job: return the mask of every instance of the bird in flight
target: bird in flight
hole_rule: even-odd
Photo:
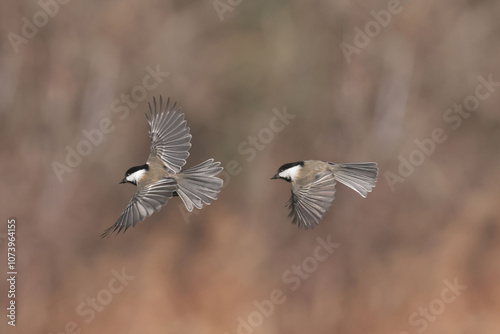
[[[149,114],[146,114],[151,142],[150,154],[145,164],[128,169],[121,183],[130,183],[137,186],[137,190],[129,203],[115,224],[106,230],[100,237],[106,237],[114,232],[119,233],[141,222],[165,205],[170,198],[177,196],[181,198],[187,210],[191,212],[194,207],[201,209],[204,204],[209,205],[212,200],[216,200],[223,184],[223,180],[215,176],[223,170],[219,163],[211,159],[188,169],[182,170],[188,156],[192,137],[184,119],[184,115],[176,102],[171,105],[169,97],[164,105],[161,95],[158,102],[153,97],[153,104],[149,103]]]
[[[307,230],[309,227],[314,228],[314,224],[319,224],[324,214],[332,204],[336,190],[336,180],[358,192],[364,199],[377,183],[378,171],[377,163],[372,162],[347,164],[339,164],[315,160],[307,160],[284,164],[271,179],[282,179],[291,183],[291,197],[287,204],[290,211],[289,217],[293,217],[292,224],[298,223],[300,229],[303,225]]]

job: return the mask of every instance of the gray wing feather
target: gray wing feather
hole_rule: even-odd
[[[300,229],[303,225],[307,230],[309,227],[314,228],[314,224],[318,224],[327,210],[331,205],[334,199],[336,189],[335,188],[336,182],[331,172],[325,172],[318,175],[315,181],[310,184],[292,189],[292,195],[287,204],[290,210],[289,217],[293,217],[293,224],[297,223]]]
[[[100,237],[105,237],[116,231],[117,235],[123,230],[124,233],[130,226],[135,227],[137,223],[141,222],[155,212],[159,211],[164,204],[172,197],[176,187],[176,180],[170,178],[161,180],[156,183],[145,187],[137,191],[115,224],[106,230]]]
[[[161,159],[165,165],[171,172],[178,173],[185,164],[189,154],[191,135],[184,119],[184,115],[181,111],[176,102],[171,106],[169,97],[164,107],[161,95],[158,106],[155,98],[153,98],[153,105],[149,104],[150,113],[146,115],[150,128],[151,150],[150,157],[157,157]]]

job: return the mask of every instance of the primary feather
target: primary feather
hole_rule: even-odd
[[[171,106],[169,97],[164,107],[161,95],[160,97],[159,106],[153,97],[153,106],[149,105],[150,113],[146,115],[150,128],[149,132],[151,141],[151,146],[150,159],[158,158],[162,160],[166,167],[173,173],[178,173],[185,164],[186,160],[189,155],[189,150],[191,146],[190,142],[192,137],[180,107],[175,103]]]

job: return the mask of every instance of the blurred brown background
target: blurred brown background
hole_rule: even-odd
[[[500,205],[500,145],[500,87],[489,87],[494,91],[466,118],[446,111],[478,91],[481,77],[500,81],[500,3],[496,1],[402,1],[383,28],[372,15],[395,5],[394,1],[171,1],[72,1],[66,4],[47,3],[48,16],[37,1],[2,2],[0,26],[0,169],[2,226],[0,230],[0,265],[6,273],[6,223],[9,216],[17,219],[17,327],[6,324],[6,280],[2,280],[1,333],[496,333],[500,327]],[[162,94],[180,102],[194,138],[187,168],[212,157],[226,165],[232,159],[239,163],[242,172],[229,178],[217,201],[185,219],[178,198],[172,199],[162,211],[118,237],[99,239],[99,234],[114,223],[135,191],[131,185],[117,185],[129,167],[143,164],[150,150],[146,119],[147,101]],[[268,180],[281,164],[306,158],[340,162],[377,161],[381,171],[376,189],[365,199],[339,184],[334,204],[314,231],[299,230],[291,224],[284,206],[290,195],[289,183]],[[74,149],[107,117],[113,126],[70,173],[64,173],[60,182],[53,168],[53,161],[65,164],[68,146]],[[400,159],[420,158],[415,141],[428,139],[436,128],[442,128],[447,139],[392,190],[385,177],[398,173]],[[283,278],[293,266],[311,263],[319,238],[328,239],[341,245],[303,280],[295,292]],[[267,317],[258,314],[254,302],[269,299],[273,290],[281,290],[286,300]],[[274,109],[296,115],[282,131],[266,137]],[[146,74],[157,67],[168,74],[154,89],[140,91]],[[133,91],[148,94],[125,114],[124,103],[113,101]],[[249,137],[263,132],[266,142],[249,162]],[[448,302],[443,303],[442,291],[456,279],[466,289],[454,294],[444,290]],[[362,46],[347,59],[340,48],[342,41],[354,47]],[[22,36],[34,18],[40,26],[30,39]],[[367,23],[373,37],[368,43],[355,29],[365,30]],[[124,270],[129,279],[122,283],[113,278]],[[95,308],[86,304],[96,297]]]

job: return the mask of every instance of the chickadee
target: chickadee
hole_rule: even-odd
[[[210,159],[198,165],[185,170],[180,170],[184,165],[189,154],[191,135],[184,119],[184,115],[175,102],[172,106],[169,98],[164,106],[161,95],[158,103],[153,97],[153,106],[148,102],[150,114],[146,114],[150,129],[149,131],[151,142],[150,154],[146,164],[130,168],[120,183],[130,183],[137,186],[137,190],[130,202],[114,225],[107,229],[101,236],[104,237],[115,231],[119,232],[135,225],[159,210],[172,196],[179,196],[182,200],[188,211],[192,211],[194,207],[201,209],[204,204],[210,205],[211,200],[216,200],[224,181],[216,177],[223,169],[220,163]]]
[[[314,224],[318,224],[325,212],[332,204],[336,190],[335,187],[337,181],[349,187],[359,193],[362,197],[366,197],[368,192],[371,192],[377,181],[378,172],[377,163],[371,162],[366,163],[340,164],[315,160],[305,160],[286,164],[280,167],[277,173],[270,179],[282,179],[291,183],[291,197],[287,204],[290,211],[289,217],[293,217],[293,224],[297,223],[300,229],[303,225],[307,230],[309,227],[314,228]]]

